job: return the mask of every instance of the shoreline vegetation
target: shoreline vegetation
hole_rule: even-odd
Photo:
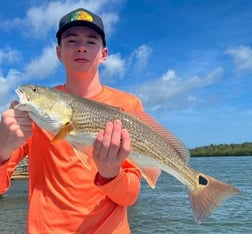
[[[221,144],[215,145],[217,144],[211,144],[206,146],[202,146],[191,149],[189,149],[192,158],[193,157],[204,157],[227,156],[251,156],[252,154],[252,142],[245,142],[241,144]]]

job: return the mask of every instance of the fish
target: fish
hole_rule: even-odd
[[[71,145],[85,167],[90,169],[88,158],[86,149],[93,144],[99,131],[104,128],[108,121],[121,120],[123,128],[127,129],[130,135],[131,141],[131,151],[129,157],[140,169],[143,177],[147,182],[151,188],[155,188],[158,179],[162,171],[166,172],[180,181],[187,189],[189,195],[191,206],[196,223],[200,224],[209,216],[226,200],[233,196],[241,193],[237,188],[194,169],[188,165],[190,154],[189,150],[179,138],[169,130],[163,126],[150,115],[144,111],[133,111],[127,112],[120,108],[112,106],[86,98],[75,96],[51,87],[29,84],[20,86],[15,90],[19,98],[19,102],[14,108],[21,111],[27,111],[31,119],[40,127],[54,134],[50,143],[55,144],[63,140],[67,140]]]

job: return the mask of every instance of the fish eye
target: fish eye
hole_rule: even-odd
[[[38,89],[35,87],[31,90],[34,92],[37,92]]]

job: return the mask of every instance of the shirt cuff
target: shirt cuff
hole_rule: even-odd
[[[101,174],[97,173],[95,177],[94,183],[96,184],[94,185],[101,186],[102,186],[113,180],[115,177],[111,178],[105,178],[99,175]]]

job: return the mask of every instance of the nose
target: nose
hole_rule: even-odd
[[[84,47],[86,46],[80,45],[77,50],[78,53],[86,53],[87,51],[88,50]]]

